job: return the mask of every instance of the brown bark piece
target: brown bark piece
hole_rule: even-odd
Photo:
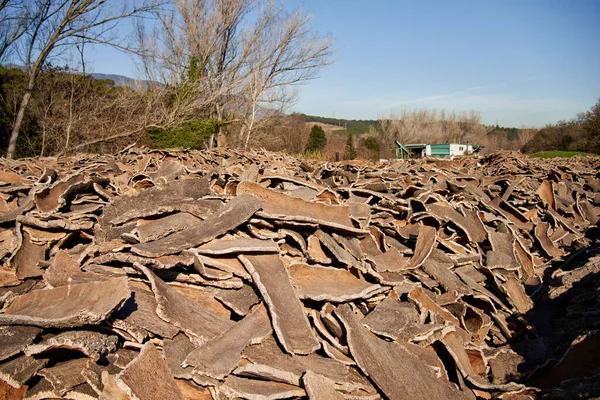
[[[37,336],[41,332],[41,328],[30,326],[0,326],[0,362],[19,353],[29,345]]]
[[[244,254],[253,253],[279,253],[279,246],[274,241],[249,238],[239,238],[241,239],[225,240],[214,240],[195,249],[199,254],[212,255],[223,255],[240,253]]]
[[[52,385],[54,395],[61,397],[73,388],[86,382],[84,377],[81,372],[86,366],[87,362],[87,358],[79,358],[66,361],[60,362],[49,368],[45,368],[39,371],[38,374],[46,379]]]
[[[114,352],[117,348],[118,338],[115,336],[111,336],[92,331],[82,331],[76,330],[74,331],[66,331],[45,340],[40,343],[27,346],[24,352],[28,356],[36,355],[57,348],[61,348],[80,351],[93,360],[97,361],[106,354]]]
[[[140,243],[145,243],[160,239],[170,234],[184,230],[192,227],[202,220],[199,218],[189,213],[183,212],[179,212],[158,219],[149,221],[138,226],[134,231],[138,235]]]
[[[173,338],[179,331],[176,327],[166,322],[157,315],[157,302],[153,293],[142,284],[136,283],[132,283],[130,286],[133,292],[131,297],[118,311],[113,314],[114,319],[113,325],[127,331],[129,326],[133,329],[137,329],[141,328],[147,331],[164,338]]]
[[[498,389],[506,391],[513,390],[518,390],[524,388],[524,385],[513,383],[502,385],[490,383],[477,374],[475,372],[470,362],[468,354],[466,353],[463,341],[459,335],[454,332],[451,332],[447,334],[440,340],[454,360],[458,369],[466,380],[474,386],[480,389],[485,389],[489,390]]]
[[[408,266],[408,260],[404,258],[402,254],[395,248],[392,247],[385,252],[375,256],[371,257],[371,260],[375,262],[375,271],[380,272],[400,272],[406,270]]]
[[[544,222],[538,222],[535,226],[534,234],[542,249],[550,258],[556,258],[560,257],[564,255],[562,251],[555,246],[548,236],[549,223]]]
[[[193,368],[191,367],[184,368],[182,365],[186,358],[196,347],[188,338],[185,334],[179,333],[172,339],[163,339],[163,351],[168,366],[173,376],[179,379],[192,379],[192,372]]]
[[[278,339],[286,351],[292,354],[310,354],[318,348],[319,344],[304,312],[302,304],[295,293],[288,273],[279,255],[258,255],[256,256],[240,256],[240,259],[252,277],[255,285],[265,302],[271,318],[273,329]]]
[[[38,290],[16,297],[0,316],[0,324],[25,324],[43,327],[54,327],[58,328],[75,327],[90,324],[98,324],[104,320],[130,297],[131,293],[125,277],[120,277],[98,282],[92,282],[60,287],[48,290]]]
[[[20,388],[15,388],[2,380],[0,380],[0,398],[4,400],[21,400],[23,399],[28,388],[24,385],[19,387]]]
[[[58,182],[51,187],[42,190],[35,195],[35,204],[39,210],[45,213],[49,213],[54,211],[64,204],[65,200],[62,196],[72,186],[82,182],[85,180],[85,176],[80,173]]]
[[[251,362],[236,369],[233,374],[257,377],[263,379],[272,379],[295,385],[300,385],[302,375],[309,370],[329,378],[341,384],[348,383],[357,387],[366,387],[370,386],[364,377],[358,374],[356,370],[336,360],[313,354],[305,356],[299,355],[286,355],[272,338],[264,339],[260,344],[246,347],[243,352],[243,356]]]
[[[315,373],[311,371],[307,371],[302,378],[302,382],[310,400],[344,400],[345,396],[341,393],[335,390],[335,382],[321,375]]]
[[[350,209],[345,206],[330,206],[319,203],[309,202],[280,193],[263,187],[253,182],[245,181],[239,184],[237,188],[238,195],[246,193],[254,196],[261,200],[262,204],[262,212],[272,218],[295,221],[316,223],[325,226],[327,226],[354,233],[361,230],[354,227],[350,218]]]
[[[307,396],[305,392],[302,388],[284,383],[251,379],[243,378],[234,376],[230,376],[224,380],[223,384],[218,387],[219,392],[229,398],[241,398],[249,400],[272,400]]]
[[[36,243],[31,240],[30,234],[23,229],[21,233],[22,237],[21,245],[14,255],[10,263],[11,267],[16,271],[16,275],[18,279],[23,279],[42,276],[43,270],[40,266],[40,262],[45,260],[46,245]]]
[[[142,349],[138,356],[117,376],[116,381],[118,387],[129,395],[129,396],[145,400],[154,400],[177,399],[184,400],[184,397],[171,374],[166,362],[154,345],[148,342]]]
[[[79,263],[72,258],[66,251],[60,250],[54,257],[50,266],[43,273],[44,280],[52,287],[56,288],[57,287],[94,281],[99,281],[108,279],[104,276],[96,273],[82,271]]]
[[[119,196],[106,206],[100,221],[101,227],[104,229],[111,225],[119,225],[134,219],[153,215],[157,215],[175,211],[184,211],[196,214],[205,214],[219,206],[221,202],[201,200],[205,196],[211,194],[208,180],[202,178],[196,179],[185,179],[172,182],[144,190],[132,196]],[[199,213],[191,212],[198,209]]]
[[[372,332],[377,334],[394,340],[398,339],[400,332],[411,322],[416,323],[419,319],[419,314],[413,304],[406,302],[402,302],[390,296],[377,305],[360,323],[365,326]]]
[[[248,195],[246,196],[237,196],[226,205],[202,221],[190,228],[173,234],[153,242],[138,244],[132,247],[132,251],[137,254],[148,257],[156,257],[176,253],[200,245],[209,241],[222,234],[234,229],[248,220],[260,207],[260,200]]]
[[[422,265],[423,263],[431,253],[436,243],[437,231],[435,227],[419,223],[419,231],[414,254],[408,263],[407,269],[415,269]]]
[[[48,363],[48,359],[42,358],[37,359],[37,358],[26,356],[20,356],[0,365],[0,380],[2,380],[15,388],[19,388],[32,377]]]
[[[516,309],[516,311],[522,314],[526,314],[530,310],[532,309],[534,305],[532,300],[526,293],[524,287],[518,279],[512,275],[506,277],[507,280],[501,285],[510,301]]]
[[[248,315],[242,320],[234,325],[218,337],[212,339],[189,354],[185,360],[185,364],[194,366],[194,373],[208,376],[217,379],[223,379],[236,367],[240,360],[242,351],[246,345],[258,342],[268,335],[272,333],[271,323],[264,305],[259,305]]]
[[[245,316],[252,307],[260,301],[252,286],[244,284],[241,289],[233,290],[217,289],[215,293],[215,297],[230,309],[238,315]]]
[[[410,352],[403,346],[397,343],[387,342],[372,336],[360,323],[356,316],[348,305],[341,305],[336,310],[336,314],[344,326],[350,350],[359,367],[382,391],[388,398],[395,399],[405,398],[418,399],[429,399],[433,398],[446,399],[468,399],[467,395],[456,390],[449,384],[444,382],[438,378],[430,367]]]
[[[461,295],[464,294],[469,294],[473,291],[466,284],[462,282],[456,274],[451,270],[452,264],[444,263],[439,261],[433,257],[431,257],[425,261],[422,266],[422,270],[438,282],[439,282],[446,292],[451,292],[453,291]]]
[[[186,400],[214,400],[210,392],[209,388],[205,388],[187,380],[179,379],[175,379],[176,383],[183,395]]]
[[[148,278],[151,284],[157,304],[156,311],[159,317],[165,321],[174,325],[182,330],[187,334],[205,341],[220,334],[228,329],[233,323],[207,310],[198,304],[189,300],[174,289],[170,287],[147,268],[143,266],[138,266]]]
[[[366,297],[381,288],[381,285],[370,283],[363,279],[358,278],[347,270],[342,269],[318,266],[311,266],[301,263],[290,265],[288,270],[292,280],[292,283],[299,298],[317,301],[344,302]]]
[[[488,234],[490,243],[492,247],[492,250],[486,254],[487,259],[486,266],[489,268],[494,268],[515,269],[520,267],[515,255],[515,238],[510,232],[505,233],[494,231],[489,231]]]
[[[449,322],[457,327],[460,327],[460,321],[451,313],[440,306],[428,297],[421,287],[414,287],[408,295],[409,299],[410,299],[417,303],[420,309],[425,309],[433,312],[438,314],[444,320]]]
[[[556,211],[556,201],[554,193],[553,186],[552,182],[544,180],[540,185],[536,192],[540,198],[554,210]]]
[[[476,214],[471,213],[466,217],[462,215],[451,206],[445,206],[437,203],[427,205],[428,210],[433,214],[445,222],[450,222],[462,229],[465,233],[471,242],[480,242],[486,239],[487,235],[485,229]]]
[[[338,261],[346,265],[354,267],[360,270],[365,270],[364,266],[350,253],[340,245],[329,235],[321,230],[317,230],[314,235],[316,236],[323,246],[329,250]]]

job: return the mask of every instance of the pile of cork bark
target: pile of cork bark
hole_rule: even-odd
[[[321,163],[268,152],[237,153],[231,150],[193,151],[159,151],[130,147],[114,156],[84,156],[0,161],[0,398],[139,399],[269,399],[292,398],[327,399],[521,399],[599,396],[600,262],[600,159],[539,160],[511,153],[447,160],[431,159],[372,163]]]

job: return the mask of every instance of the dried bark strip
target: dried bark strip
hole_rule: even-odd
[[[199,254],[212,255],[222,255],[242,253],[242,254],[255,253],[279,253],[279,246],[272,240],[265,240],[249,238],[238,238],[240,239],[224,240],[214,240],[195,249]]]
[[[100,223],[103,230],[111,225],[119,225],[131,220],[152,215],[156,215],[176,211],[183,211],[192,212],[195,208],[200,208],[202,213],[209,212],[219,203],[212,201],[202,201],[203,197],[211,194],[208,180],[201,178],[179,180],[144,190],[133,196],[120,196],[114,199],[110,204],[105,207]]]
[[[271,324],[266,310],[263,305],[259,305],[248,315],[242,320],[234,325],[218,337],[212,339],[189,354],[185,360],[183,365],[190,365],[194,366],[194,373],[208,376],[217,379],[223,379],[237,366],[240,360],[242,351],[246,345],[257,343],[272,332]]]
[[[382,287],[377,284],[370,283],[363,279],[357,277],[347,270],[342,269],[318,266],[311,266],[301,263],[290,265],[288,270],[292,280],[292,283],[299,298],[317,301],[344,302],[367,297]]]
[[[345,329],[350,350],[362,372],[369,376],[388,398],[394,399],[409,398],[417,400],[434,398],[445,399],[468,399],[467,395],[456,390],[451,385],[440,380],[430,367],[410,352],[403,346],[394,342],[388,342],[374,337],[363,327],[354,313],[348,305],[340,305],[335,312]]]
[[[309,202],[267,189],[253,182],[245,181],[239,184],[237,188],[238,195],[246,193],[254,196],[261,200],[262,204],[262,213],[271,218],[286,220],[315,223],[353,233],[362,232],[362,230],[355,228],[350,218],[350,209],[345,206],[330,206],[319,203]]]
[[[39,354],[53,349],[60,348],[76,350],[81,352],[95,361],[116,350],[118,339],[116,336],[109,336],[98,332],[90,331],[67,331],[45,340],[40,343],[29,345],[24,351],[27,356]]]
[[[286,269],[279,255],[258,255],[256,256],[240,256],[240,260],[251,275],[255,285],[260,292],[270,314],[273,328],[278,339],[286,351],[292,354],[310,354],[318,348],[319,344],[304,312],[302,304],[296,295]]]
[[[27,347],[37,336],[41,331],[41,329],[33,326],[0,326],[0,362],[19,353]]]
[[[219,335],[233,325],[233,322],[225,319],[207,310],[197,303],[189,300],[184,296],[169,286],[146,267],[139,265],[137,266],[147,277],[151,284],[157,304],[156,312],[161,319],[176,326],[189,335],[199,338],[204,341]]]
[[[138,356],[117,376],[116,380],[117,386],[131,397],[146,400],[157,400],[174,399],[185,400],[171,373],[164,359],[152,343],[146,343]]]
[[[38,290],[16,297],[0,317],[0,324],[22,324],[49,327],[64,328],[98,324],[104,320],[130,297],[131,293],[125,277],[109,279],[105,281],[84,283],[47,290]]]
[[[205,243],[224,233],[236,228],[248,220],[260,207],[260,200],[248,195],[246,196],[237,196],[221,209],[193,227],[173,234],[153,242],[138,244],[132,247],[132,252],[147,257],[157,257],[180,252]]]
[[[437,231],[435,227],[419,223],[419,232],[413,257],[409,260],[407,269],[415,269],[422,265],[423,263],[431,253],[436,244]]]

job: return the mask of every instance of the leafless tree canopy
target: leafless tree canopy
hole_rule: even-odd
[[[120,46],[116,39],[114,29],[119,20],[142,15],[156,8],[157,4],[148,3],[143,0],[136,1],[122,0],[32,0],[18,1],[4,0],[1,15],[14,23],[6,28],[8,41],[7,49],[14,44],[21,60],[25,65],[28,75],[27,89],[22,97],[12,131],[8,147],[7,157],[11,158],[15,148],[21,125],[39,74],[46,61],[53,56],[68,54],[76,45],[83,43],[106,43]],[[15,35],[20,35],[11,42]]]
[[[222,119],[226,118],[239,120],[242,126],[233,142],[239,147],[246,148],[257,125],[265,116],[278,113],[291,103],[295,93],[294,86],[317,76],[319,69],[332,62],[332,43],[330,38],[311,33],[309,27],[310,17],[301,10],[288,11],[280,0],[174,0],[172,8],[164,9],[157,14],[158,23],[151,29],[141,24],[138,30],[141,51],[145,54],[143,68],[149,79],[168,85],[184,88],[173,109],[173,113],[183,118],[196,113],[198,109],[208,109],[215,118]]]
[[[486,129],[481,123],[481,115],[478,111],[461,112],[461,113],[423,109],[417,110],[403,109],[399,112],[392,111],[389,115],[380,116],[379,121],[386,141],[391,144],[395,139],[402,143],[442,143],[446,142],[469,143],[481,143],[486,137]]]

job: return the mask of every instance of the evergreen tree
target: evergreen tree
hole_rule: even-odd
[[[311,128],[309,139],[306,148],[306,152],[313,152],[322,150],[325,146],[327,142],[326,134],[322,127],[317,125],[313,125],[312,130]]]
[[[357,152],[354,146],[353,141],[353,135],[350,133],[348,133],[348,137],[346,145],[344,158],[347,160],[351,160],[356,158],[357,156]]]

